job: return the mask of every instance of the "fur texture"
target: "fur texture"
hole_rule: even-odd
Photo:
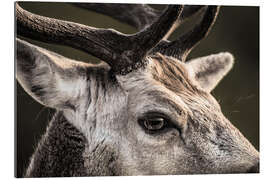
[[[197,59],[185,64],[176,59],[158,54],[146,57],[146,67],[135,70],[125,76],[112,74],[108,65],[104,64],[94,66],[67,60],[60,56],[17,39],[18,46],[17,63],[17,78],[30,95],[44,105],[55,108],[60,111],[52,121],[32,158],[26,174],[28,177],[37,176],[66,176],[133,175],[184,174],[213,173],[235,173],[258,172],[259,162],[259,153],[248,141],[223,115],[219,105],[210,93],[232,66],[233,60],[229,53],[219,54]],[[150,114],[162,118],[169,125],[161,131],[149,133],[140,121],[148,118]]]

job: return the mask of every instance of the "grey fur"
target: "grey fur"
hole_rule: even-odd
[[[25,173],[26,177],[130,175],[189,174],[212,173],[236,173],[259,172],[259,153],[238,130],[224,116],[219,105],[210,93],[233,66],[233,56],[227,52],[200,58],[184,63],[188,54],[199,42],[207,36],[217,17],[219,10],[218,6],[197,7],[189,12],[190,6],[169,6],[162,15],[152,14],[156,20],[152,23],[149,17],[150,9],[145,6],[136,6],[138,11],[143,9],[142,18],[135,18],[131,15],[127,23],[139,20],[132,24],[140,29],[140,23],[145,28],[132,35],[126,35],[114,30],[94,28],[76,23],[39,16],[24,10],[16,3],[16,11],[17,31],[19,35],[48,42],[67,45],[84,51],[102,59],[109,64],[90,65],[69,59],[21,40],[17,38],[17,64],[16,75],[19,82],[28,94],[40,103],[49,107],[55,108],[57,112],[32,157],[30,165]],[[201,21],[190,31],[171,42],[165,39],[186,16],[181,12],[187,12],[186,17],[195,13],[200,9],[205,10]],[[157,130],[146,129],[147,122],[152,116],[162,120],[164,128]],[[127,5],[113,7],[120,10]],[[146,18],[150,20],[144,23],[140,21]],[[124,16],[128,13],[121,11]],[[119,18],[113,13],[114,18]]]
[[[74,66],[69,66],[70,59],[64,64],[57,63],[60,56],[17,39],[18,46],[17,55],[17,78],[29,94],[43,104],[58,109],[59,113],[50,124],[46,133],[39,144],[32,158],[26,174],[27,177],[54,176],[142,175],[176,174],[221,173],[235,173],[258,172],[259,153],[246,139],[223,115],[219,105],[204,86],[194,76],[194,69],[205,72],[210,68],[212,73],[201,73],[205,76],[211,76],[211,81],[207,81],[207,87],[214,87],[217,83],[229,70],[233,61],[224,61],[223,55],[211,55],[210,59],[221,57],[214,63],[208,58],[197,59],[188,64],[179,61],[173,58],[163,56],[159,54],[146,57],[147,66],[132,72],[124,76],[112,74],[108,65],[104,64],[93,66],[79,63]],[[54,91],[56,97],[52,102],[38,96],[28,84],[35,85],[44,82],[43,73],[32,75],[41,66],[47,65],[45,69],[51,68],[52,64],[58,64],[57,69],[58,76],[54,73],[46,73],[49,79],[53,79],[65,76],[75,79],[82,78],[84,83],[78,95],[75,91],[64,93],[60,91]],[[175,126],[164,133],[149,134],[138,124],[138,120],[149,112],[156,112],[165,115]],[[43,97],[48,97],[51,89],[58,86],[54,83],[52,88],[49,82],[46,87],[40,86]],[[191,64],[203,64],[209,62],[204,68],[194,68],[191,73]],[[55,104],[63,104],[62,98],[74,106],[55,106]],[[78,72],[76,68],[83,69],[82,73],[69,73]],[[70,71],[64,71],[66,66],[71,67]],[[29,66],[30,61],[35,66]],[[28,71],[22,71],[27,67]],[[213,78],[216,74],[219,78]],[[73,133],[75,138],[71,138]],[[76,97],[76,101],[72,100]]]

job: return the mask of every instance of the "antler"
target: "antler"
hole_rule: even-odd
[[[152,52],[159,52],[163,54],[163,55],[172,56],[183,61],[185,61],[187,56],[196,45],[203,39],[207,36],[212,27],[215,22],[216,19],[219,12],[219,7],[217,6],[208,6],[200,23],[198,24],[191,30],[177,39],[171,42],[167,41],[163,41],[158,44],[159,45],[155,47]]]
[[[187,56],[196,45],[203,39],[207,36],[213,25],[215,21],[219,11],[219,7],[215,6],[203,6],[189,5],[184,7],[183,11],[173,26],[163,39],[152,51],[152,53],[160,52],[160,53],[168,56],[172,56],[180,60],[185,61]],[[72,3],[76,6],[107,15],[130,25],[140,30],[143,28],[148,26],[152,21],[160,16],[161,12],[152,8],[148,5],[144,5],[112,4],[84,3]],[[192,30],[172,42],[165,40],[183,21],[201,10],[205,7],[204,15],[200,23],[195,26]]]
[[[166,35],[182,12],[184,6],[171,5],[163,12],[161,16],[157,19],[149,26],[136,34],[130,35],[123,34],[114,30],[104,29],[100,29],[76,23],[36,15],[23,9],[17,4],[16,5],[17,33],[20,35],[48,42],[66,45],[82,50],[99,58],[108,63],[112,68],[115,73],[126,74],[135,68],[141,67],[144,63],[143,59],[150,50],[159,43],[162,38]]]

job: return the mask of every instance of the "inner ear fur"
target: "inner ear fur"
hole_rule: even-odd
[[[223,53],[215,54],[211,55],[194,59],[187,62],[188,69],[192,72],[191,73],[197,81],[202,88],[209,92],[211,92],[231,69],[233,66],[234,62],[234,58],[231,53],[225,52],[221,52]]]
[[[76,107],[75,100],[83,93],[81,92],[86,84],[86,72],[89,65],[79,62],[71,60],[53,52],[44,49],[31,44],[25,41],[16,38],[16,51],[17,49],[16,58],[16,77],[19,82],[28,94],[40,103],[48,107],[64,109],[65,108],[72,108]]]

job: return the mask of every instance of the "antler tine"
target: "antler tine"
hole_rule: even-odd
[[[198,12],[199,12],[206,6],[192,5],[187,5],[186,7],[186,4],[183,10],[183,11],[178,19],[174,25],[166,35],[163,39],[166,40],[180,25],[186,20]]]
[[[132,49],[128,48],[126,51],[121,54],[121,60],[125,60],[117,65],[121,67],[123,63],[128,61],[128,59],[133,59],[134,63],[129,66],[126,66],[122,68],[120,68],[121,70],[120,74],[125,74],[129,73],[132,69],[136,69],[141,66],[146,62],[142,61],[147,53],[159,43],[171,28],[182,12],[183,8],[183,6],[175,5],[169,5],[167,8],[159,18],[154,21],[151,25],[139,32],[131,36],[129,36],[130,38],[131,43],[128,45],[132,47]]]
[[[163,38],[170,29],[181,13],[183,8],[182,6],[169,6],[157,20],[147,28],[133,35],[126,35],[114,30],[93,28],[93,27],[83,25],[76,23],[49,18],[33,14],[23,9],[16,3],[16,10],[17,30],[18,34],[24,36],[38,40],[54,43],[66,45],[82,50],[99,58],[108,63],[116,73],[125,74],[129,72],[134,68],[137,68],[144,64],[143,60],[145,55]]]
[[[163,41],[157,46],[153,49],[152,53],[159,52],[163,54],[168,56],[172,56],[183,61],[185,61],[187,56],[196,45],[203,39],[207,36],[212,27],[215,22],[216,19],[219,12],[220,7],[216,6],[208,6],[200,23],[196,25],[195,26],[192,30],[188,32],[174,41],[171,42],[167,41]]]
[[[148,26],[155,20],[159,17],[162,12],[153,8],[152,9],[149,5],[143,4],[117,4],[111,3],[107,4],[101,3],[71,3],[75,6],[106,15],[107,15],[121,22],[125,23],[134,27],[138,30],[141,30]],[[184,6],[183,12],[181,14],[178,19],[173,26],[167,33],[163,38],[161,42],[161,48],[158,44],[155,49],[162,49],[166,41],[165,41],[174,31],[181,23],[201,10],[206,6],[198,5],[186,5],[188,6]]]

